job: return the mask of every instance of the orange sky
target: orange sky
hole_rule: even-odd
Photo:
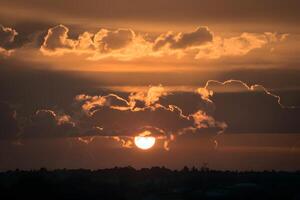
[[[296,0],[214,0],[207,1],[203,0],[133,0],[129,3],[122,0],[70,0],[62,1],[44,0],[1,0],[0,5],[0,143],[0,170],[22,167],[27,168],[38,168],[45,165],[51,168],[68,167],[72,168],[83,167],[91,168],[133,165],[139,167],[155,165],[165,165],[172,168],[179,168],[184,165],[200,165],[206,161],[215,169],[275,169],[294,170],[299,168],[299,155],[300,73],[299,69],[300,39],[299,12],[300,2]],[[151,151],[142,153],[131,144],[133,137],[146,130],[159,139]],[[85,138],[100,136],[88,144],[84,144]],[[32,155],[30,162],[25,159]]]
[[[1,15],[3,27],[11,28],[18,33],[12,42],[17,44],[6,44],[7,48],[2,48],[1,52],[23,62],[28,62],[35,66],[46,65],[51,68],[102,71],[162,71],[210,69],[215,70],[221,68],[226,70],[230,69],[259,68],[294,68],[298,65],[299,43],[299,29],[297,23],[298,11],[293,9],[298,6],[298,1],[291,0],[282,5],[279,1],[246,1],[241,4],[237,0],[232,0],[228,2],[220,1],[216,4],[212,1],[195,1],[191,0],[184,2],[178,1],[170,3],[166,1],[134,1],[130,5],[118,0],[108,1],[67,2],[63,3],[50,1],[41,2],[32,0],[31,2],[17,1],[1,1]],[[154,9],[157,5],[161,9]],[[268,7],[269,3],[273,5]]]

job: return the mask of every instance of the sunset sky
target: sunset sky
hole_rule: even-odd
[[[137,168],[159,166],[179,169],[186,165],[199,167],[206,163],[212,169],[257,170],[300,170],[300,22],[300,0],[168,0],[63,0],[0,0],[0,170],[16,169],[63,168],[88,168],[92,169],[131,165]],[[144,143],[140,148],[137,139],[138,135]],[[151,145],[150,149],[144,150],[144,145]]]

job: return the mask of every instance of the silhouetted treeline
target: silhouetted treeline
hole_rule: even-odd
[[[94,199],[122,199],[127,200],[173,199],[247,199],[279,199],[283,200],[290,199],[300,199],[300,172],[277,172],[273,171],[257,172],[252,171],[248,172],[218,171],[210,170],[206,167],[199,169],[194,168],[190,169],[186,167],[181,170],[177,170],[173,171],[163,167],[156,167],[137,170],[131,167],[104,169],[94,171],[82,169],[72,170],[65,169],[49,171],[45,169],[41,169],[38,171],[19,171],[21,170],[9,171],[0,173],[0,199],[61,199],[81,199],[85,200]]]

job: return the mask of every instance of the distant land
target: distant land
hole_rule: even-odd
[[[0,199],[4,200],[9,199],[62,199],[71,200],[107,199],[138,200],[143,199],[147,200],[162,199],[186,199],[190,200],[199,199],[277,199],[285,200],[290,199],[300,199],[300,172],[266,171],[259,172],[251,171],[244,172],[234,171],[219,171],[211,170],[204,166],[201,169],[184,167],[182,170],[172,170],[162,167],[143,168],[138,170],[131,167],[127,167],[95,170],[77,169],[62,169],[49,171],[45,168],[35,171],[26,171],[18,170],[3,172],[0,173]]]

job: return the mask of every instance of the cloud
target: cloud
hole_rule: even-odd
[[[64,114],[60,115],[51,110],[37,110],[35,114],[32,117],[29,123],[25,125],[24,130],[21,135],[22,138],[41,138],[62,137],[69,137],[80,136],[77,130],[76,129],[75,124],[72,120],[70,116]]]
[[[4,48],[6,48],[10,43],[14,42],[16,34],[17,36],[18,34],[14,29],[7,27],[2,26],[4,25],[0,25],[0,46]]]
[[[70,39],[68,33],[70,29],[63,25],[59,25],[49,29],[47,34],[44,39],[44,42],[40,49],[44,54],[49,56],[56,55],[63,55],[67,53],[71,53],[87,55],[87,59],[92,60],[97,60],[106,58],[111,57],[122,60],[129,60],[143,56],[151,49],[148,42],[140,35],[136,35],[134,31],[130,29],[124,29],[110,30],[102,28],[96,33],[85,32],[79,35],[78,39]]]
[[[76,43],[77,42],[73,40],[68,38],[68,34],[69,30],[66,26],[62,25],[59,25],[49,29],[47,34],[44,39],[44,41],[41,47],[41,51],[46,54],[51,55],[61,55],[65,52],[70,51],[75,48]]]
[[[228,38],[215,37],[212,43],[207,44],[199,48],[199,53],[194,57],[197,59],[218,59],[225,56],[243,56],[247,54],[252,50],[261,48],[271,43],[280,42],[286,39],[287,34],[280,34],[267,32],[262,34],[250,33],[243,33],[239,36],[232,37]]]
[[[69,29],[63,25],[59,25],[49,29],[47,34],[44,39],[44,42],[40,49],[44,54],[49,56],[54,55],[62,55],[68,53],[73,53],[83,55],[89,60],[99,60],[109,58],[113,58],[119,60],[130,60],[145,57],[162,57],[170,55],[180,58],[184,57],[185,55],[190,56],[196,59],[218,59],[227,56],[243,56],[255,49],[259,49],[269,44],[280,42],[286,39],[287,34],[280,34],[267,32],[265,33],[249,33],[245,32],[238,36],[223,38],[219,36],[215,36],[211,30],[207,27],[201,26],[191,32],[182,32],[176,33],[170,32],[164,33],[153,39],[149,39],[148,34],[137,33],[130,29],[121,29],[111,30],[102,28],[97,33],[85,32],[79,35],[77,39],[70,39],[68,35]]]
[[[14,109],[4,103],[1,108],[1,121],[7,122],[1,125],[1,138],[39,138],[62,137],[81,137],[81,141],[87,141],[85,137],[101,136],[117,140],[127,147],[132,146],[132,138],[147,131],[156,137],[164,140],[165,148],[169,148],[169,142],[180,135],[209,133],[212,137],[225,131],[231,133],[299,133],[298,121],[299,108],[295,106],[289,106],[284,104],[281,97],[259,84],[249,85],[239,80],[231,80],[223,81],[210,80],[205,84],[194,91],[169,91],[161,85],[151,86],[146,90],[129,93],[111,93],[99,95],[81,94],[74,97],[74,103],[68,101],[69,107],[65,105],[58,111],[47,109],[38,110],[31,117],[17,115]]]
[[[221,122],[215,121],[215,119],[211,116],[208,115],[204,112],[200,110],[193,114],[192,115],[193,119],[196,126],[196,128],[200,129],[203,128],[220,128],[220,133],[224,131],[227,127],[227,124],[225,122]]]
[[[6,72],[2,70],[1,76],[2,84],[2,99],[19,106],[14,109],[10,108],[10,112],[2,112],[2,118],[10,119],[8,124],[17,123],[17,130],[4,133],[2,138],[11,138],[17,135],[24,138],[49,137],[114,136],[131,137],[145,130],[157,131],[157,135],[162,135],[167,138],[172,134],[175,138],[181,134],[194,133],[199,134],[208,132],[214,135],[226,128],[226,132],[233,133],[299,133],[299,119],[300,109],[291,105],[296,104],[299,96],[296,90],[277,91],[265,88],[261,85],[247,84],[256,81],[250,71],[243,72],[249,76],[231,74],[221,78],[245,76],[246,83],[238,80],[216,81],[211,80],[199,87],[184,88],[176,90],[159,85],[150,87],[145,90],[134,87],[128,92],[113,91],[112,89],[99,90],[95,93],[94,82],[88,84],[74,76],[75,80],[63,74],[51,74],[54,72],[32,72],[23,77],[25,72],[15,71]],[[280,77],[284,74],[293,74],[292,79],[280,79],[272,88],[288,88],[291,81],[296,85],[292,87],[297,87],[297,75],[296,71],[289,72],[279,71],[275,73],[256,71],[264,74],[264,79],[257,82],[263,82],[270,87],[272,83],[271,77]],[[62,131],[62,124],[66,125],[68,121],[75,124],[74,129],[70,125],[68,131]],[[35,118],[42,118],[41,113],[46,113],[47,124]],[[44,108],[49,111],[36,114],[37,104],[39,109]],[[10,82],[17,72],[18,81]],[[77,96],[79,89],[86,93]],[[18,115],[12,115],[16,110]],[[33,75],[38,78],[32,80]],[[7,125],[1,123],[2,127]],[[27,118],[23,122],[22,118]],[[199,81],[203,80],[200,76]],[[170,124],[174,124],[173,128]],[[222,122],[226,123],[227,127]]]
[[[156,51],[166,46],[167,46],[172,49],[184,49],[188,47],[197,46],[199,46],[207,43],[212,41],[213,39],[213,33],[206,27],[198,27],[195,31],[187,33],[182,33],[174,34],[171,32],[164,34],[160,35],[155,41],[153,48]]]
[[[133,142],[134,141],[125,137],[115,136],[114,136],[111,138],[115,140],[120,143],[121,143],[122,147],[127,148],[132,148],[134,146]]]
[[[11,49],[11,46],[14,41],[15,41],[15,37],[19,34],[13,29],[8,27],[4,27],[4,26],[0,24],[0,55],[7,56],[11,55],[11,53],[15,50]]]
[[[13,52],[13,50],[8,50],[1,47],[0,48],[0,56],[4,56],[5,57],[10,56]]]
[[[94,39],[95,44],[100,51],[101,52],[108,52],[116,49],[120,49],[125,47],[130,43],[132,42],[135,37],[135,33],[132,30],[128,29],[119,29],[114,31],[110,31],[106,29],[101,29],[100,31],[95,34]]]
[[[141,115],[148,115],[150,111],[171,112],[178,117],[182,115],[188,118],[190,122],[193,122],[192,114],[196,113],[200,110],[205,112],[207,116],[212,116],[216,121],[225,122],[228,126],[227,130],[233,132],[249,132],[254,129],[258,132],[272,132],[276,129],[282,131],[295,132],[300,131],[295,122],[299,113],[299,109],[287,109],[295,103],[299,96],[295,90],[281,91],[274,91],[258,86],[244,85],[243,81],[237,81],[229,80],[225,82],[215,82],[209,81],[201,87],[194,86],[184,91],[158,85],[151,87],[144,91],[134,87],[128,92],[112,91],[119,89],[115,88],[100,90],[97,94],[94,89],[94,83],[81,80],[74,76],[65,74],[49,72],[31,72],[25,76],[25,72],[17,71],[13,71],[18,74],[18,80],[11,84],[12,71],[1,70],[2,89],[3,94],[1,99],[21,106],[25,109],[27,113],[21,112],[17,109],[18,115],[28,119],[32,121],[31,113],[35,113],[38,105],[40,110],[42,108],[53,110],[59,116],[65,114],[70,116],[70,120],[76,123],[76,128],[81,129],[80,134],[93,135],[104,134],[98,128],[103,128],[100,123],[86,123],[86,128],[81,123],[77,124],[90,116],[95,112],[102,112],[102,108],[109,108],[107,112],[114,112],[118,110],[125,116],[122,112],[127,112],[130,116],[134,112],[140,111]],[[293,87],[297,88],[297,71],[292,71],[288,73],[279,70],[275,73],[272,69],[272,73],[269,71],[257,71],[256,74],[264,74],[264,79],[255,79],[256,76],[251,75],[251,71],[235,74],[223,75],[222,80],[231,77],[244,77],[247,83],[260,82],[264,81],[269,87],[280,88],[289,88],[291,81],[295,84]],[[76,106],[74,107],[72,102],[74,97],[78,94],[78,88],[82,88],[85,93],[76,97]],[[280,79],[274,83],[270,77],[276,77]],[[149,126],[156,126],[158,123],[150,121]],[[278,96],[271,96],[264,91],[268,91]],[[286,74],[289,79],[281,78],[282,74]],[[252,106],[249,112],[247,104]],[[199,77],[199,82],[205,81]],[[200,131],[209,131],[204,128]],[[32,79],[33,75],[38,79]],[[24,91],[33,91],[27,92],[24,96]],[[262,120],[256,120],[263,116]],[[264,121],[264,126],[260,123]],[[275,126],[272,120],[276,122]],[[282,97],[279,102],[279,97]],[[10,66],[6,69],[9,70]],[[149,121],[146,117],[145,120]]]
[[[154,104],[162,97],[167,95],[168,94],[165,90],[161,85],[157,86],[154,86],[150,87],[146,93],[144,92],[139,92],[131,93],[131,95],[129,97],[129,104],[136,109],[138,109],[138,107],[149,106],[153,105]],[[144,106],[139,106],[139,104],[142,105]]]
[[[154,127],[163,130],[165,134],[175,133],[186,127],[193,126],[193,121],[180,115],[180,111],[176,110],[168,110],[161,107],[154,110],[147,108],[138,111],[126,110],[117,110],[110,107],[101,107],[93,112],[93,114],[88,118],[86,122],[90,127],[99,126],[103,128],[104,132],[111,136],[133,136],[144,130],[147,130],[148,127]]]
[[[91,96],[83,94],[82,94],[75,96],[75,100],[80,103],[82,103],[82,107],[81,105],[83,111],[88,114],[93,114],[93,111],[98,108],[106,106],[107,107],[112,107],[115,109],[121,110],[125,110],[130,109],[128,101],[122,98],[115,94],[110,94],[103,96]]]
[[[169,104],[165,105],[161,104],[161,101],[170,97],[169,95],[162,86],[152,86],[146,91],[140,91],[129,94],[127,100],[115,94],[111,94],[100,96],[78,95],[75,99],[80,105],[82,110],[86,115],[81,122],[86,127],[101,127],[104,133],[110,136],[133,136],[142,131],[150,131],[154,134],[156,132],[167,137],[171,135],[185,134],[186,130],[196,132],[200,129],[219,129],[219,131],[224,131],[226,127],[220,122],[215,121],[213,117],[209,115],[203,110],[196,110],[195,112],[187,114],[183,114],[183,110],[178,106]],[[198,101],[203,101],[199,96]],[[165,104],[168,101],[164,101]]]
[[[76,101],[82,104],[81,106],[83,111],[88,114],[93,114],[94,110],[100,107],[109,107],[118,110],[124,111],[126,110],[139,111],[144,109],[153,107],[158,102],[160,98],[168,95],[163,86],[159,85],[160,86],[150,86],[147,92],[141,91],[132,93],[128,96],[128,100],[121,97],[115,94],[110,94],[102,96],[91,96],[83,94],[77,95],[75,98]]]
[[[92,50],[90,51],[96,50],[96,47],[93,40],[94,34],[89,32],[84,32],[83,34],[79,35],[78,40],[76,43],[75,48],[75,49],[83,51],[87,51]]]
[[[299,105],[285,105],[282,101],[282,97],[269,90],[263,86],[258,84],[249,85],[240,80],[227,80],[223,82],[215,80],[208,80],[204,87],[201,87],[201,92],[206,90],[211,93],[209,98],[216,108],[213,116],[217,119],[222,119],[227,125],[226,131],[232,133],[299,133],[299,128],[298,124],[299,122],[298,117],[300,110]],[[224,91],[228,91],[223,93],[217,92],[211,92],[213,90]],[[239,93],[238,91],[229,89],[240,87]],[[203,94],[206,96],[206,92]]]
[[[88,32],[84,32],[83,34],[79,35],[78,39],[72,40],[73,44],[74,44],[72,47],[75,53],[79,53],[96,54],[95,57],[98,54],[108,54],[112,52],[117,51],[126,47],[133,43],[135,39],[138,36],[136,36],[134,31],[130,29],[124,29],[110,30],[102,28],[97,32],[95,34]],[[68,38],[67,34],[65,38]]]
[[[125,98],[113,93],[99,96],[94,96],[83,94],[78,95],[74,98],[76,111],[77,115],[71,117],[77,121],[76,126],[82,134],[81,136],[97,135],[114,139],[120,142],[124,147],[131,147],[133,137],[142,133],[146,132],[165,141],[165,147],[168,148],[169,142],[174,139],[174,136],[189,133],[194,133],[201,132],[200,129],[206,129],[210,132],[220,132],[224,131],[226,127],[220,122],[215,121],[213,117],[208,114],[204,111],[199,109],[194,112],[188,114],[184,114],[181,108],[175,105],[162,105],[161,100],[169,98],[171,94],[168,93],[162,85],[149,87],[147,91],[139,91],[131,93]],[[198,95],[198,100],[202,100]],[[76,108],[82,109],[81,111]]]
[[[226,130],[233,133],[238,132],[281,132],[285,131],[297,133],[298,129],[296,121],[299,111],[298,107],[292,106],[287,106],[282,103],[280,96],[273,93],[260,85],[249,85],[239,80],[228,80],[224,82],[210,80],[202,87],[198,88],[193,92],[169,92],[162,86],[151,86],[145,91],[139,91],[130,93],[121,96],[113,93],[93,96],[92,95],[82,94],[75,96],[74,103],[68,110],[69,114],[64,113],[51,110],[39,110],[28,120],[22,122],[23,126],[18,133],[22,137],[26,138],[45,137],[80,137],[85,136],[132,137],[144,131],[148,131],[157,136],[169,139],[171,135],[175,136],[190,133],[199,133],[203,132],[220,133]],[[10,122],[6,124],[17,124],[18,120],[14,111],[7,106],[3,106],[2,119]],[[242,92],[238,92],[232,89],[239,87]],[[15,131],[20,129],[17,125]]]
[[[201,86],[199,89],[198,87],[196,91],[199,95],[200,93],[201,98],[204,100],[212,103],[212,101],[210,99],[211,96],[213,96],[213,91],[211,90],[209,90],[205,87],[202,88]]]

